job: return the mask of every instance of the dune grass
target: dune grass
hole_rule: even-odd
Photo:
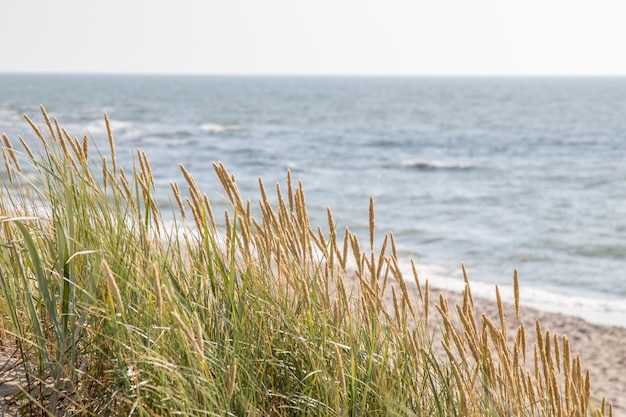
[[[514,335],[508,333],[499,297],[500,317],[497,323],[475,311],[468,279],[462,305],[450,305],[443,295],[436,299],[416,273],[403,277],[392,235],[385,236],[382,247],[375,247],[374,203],[370,202],[370,237],[364,245],[348,229],[339,231],[329,209],[325,227],[310,226],[302,184],[293,184],[291,175],[271,198],[260,179],[259,216],[240,195],[233,175],[220,164],[213,166],[232,207],[220,221],[212,212],[210,198],[201,192],[191,174],[181,165],[186,184],[171,184],[171,206],[159,208],[148,157],[138,150],[130,173],[117,165],[113,133],[108,128],[110,149],[105,156],[94,150],[90,140],[73,137],[42,109],[42,128],[27,118],[39,143],[33,151],[22,138],[19,149],[3,134],[2,156],[5,164],[0,195],[0,359],[19,369],[19,388],[0,402],[0,406],[20,415],[190,415],[292,416],[301,415],[346,416],[376,415],[439,416],[612,416],[612,406],[605,401],[593,411],[590,405],[590,374],[582,367],[580,357],[571,357],[567,337],[559,338],[534,325],[538,340],[534,347],[526,346],[526,330],[521,319]],[[172,210],[173,225],[165,225],[161,210]],[[0,385],[9,380],[0,367]]]

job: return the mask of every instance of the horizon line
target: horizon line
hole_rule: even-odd
[[[358,73],[246,73],[222,73],[200,72],[135,72],[113,71],[109,72],[103,71],[44,71],[30,70],[24,71],[0,70],[0,75],[64,75],[87,76],[176,76],[209,77],[274,78],[282,77],[287,78],[626,78],[626,74],[552,74],[548,73],[524,74],[476,74],[468,73],[448,74],[426,73],[422,74]]]

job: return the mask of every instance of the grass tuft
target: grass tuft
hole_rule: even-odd
[[[31,118],[26,119],[40,143],[32,148],[20,137],[22,149],[14,148],[6,134],[2,136],[3,173],[0,194],[0,328],[3,346],[17,346],[2,359],[19,369],[19,384],[0,406],[20,415],[206,415],[277,416],[318,415],[331,416],[392,415],[425,416],[611,416],[613,406],[604,399],[596,410],[589,407],[591,378],[578,356],[572,358],[568,339],[545,331],[536,323],[537,340],[527,362],[526,329],[520,317],[510,339],[498,288],[497,295],[498,317],[495,321],[475,310],[469,279],[463,266],[466,283],[462,305],[453,305],[441,294],[433,309],[428,281],[419,279],[415,264],[409,277],[400,268],[393,235],[386,235],[380,248],[375,246],[374,199],[369,200],[369,243],[363,246],[347,227],[341,235],[329,209],[327,230],[310,225],[303,187],[287,173],[286,190],[277,185],[275,205],[260,179],[260,217],[252,215],[251,203],[241,197],[234,176],[220,163],[213,167],[232,206],[220,224],[191,173],[181,164],[185,187],[171,182],[173,227],[164,223],[148,155],[138,150],[134,167],[118,166],[113,133],[105,115],[109,152],[103,156],[87,138],[73,138],[41,107],[46,135]],[[519,282],[514,271],[515,311],[519,317]]]

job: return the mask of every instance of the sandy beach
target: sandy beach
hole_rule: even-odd
[[[520,310],[520,320],[524,322],[527,331],[528,345],[531,349],[535,341],[535,321],[539,319],[543,332],[549,330],[551,334],[557,334],[561,337],[566,335],[570,342],[572,355],[580,354],[583,367],[591,370],[591,384],[592,400],[599,403],[604,395],[613,404],[614,416],[626,416],[626,327],[606,326],[592,324],[580,318],[556,313],[552,313],[522,306]],[[474,298],[475,307],[478,315],[484,313],[493,318],[498,318],[496,301],[483,298]],[[462,298],[460,294],[438,289],[431,289],[431,299],[437,300],[439,293],[443,293],[448,298],[449,302],[462,303]],[[509,328],[514,329],[518,323],[515,319],[515,311],[513,305],[505,305],[505,314]]]

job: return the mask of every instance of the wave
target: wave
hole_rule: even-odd
[[[131,122],[111,119],[109,120],[111,129],[115,136],[121,136],[133,138],[141,136],[141,131]],[[86,130],[90,135],[99,134],[106,134],[106,125],[104,119],[99,119],[88,124],[82,129]]]
[[[244,129],[240,125],[234,124],[230,124],[224,125],[209,123],[204,123],[200,125],[200,130],[204,132],[215,133],[222,133],[228,131],[239,131]]]
[[[0,104],[0,125],[3,129],[8,128],[14,128],[18,122],[23,121],[22,114],[17,110],[13,108],[9,105]]]
[[[402,163],[403,168],[408,168],[426,171],[433,170],[469,170],[474,169],[477,167],[471,164],[455,162],[448,162],[433,160],[430,161],[426,160],[409,160]]]
[[[185,138],[189,138],[194,136],[194,132],[190,130],[184,129],[177,129],[179,130],[167,131],[158,130],[150,133],[149,136],[156,139],[172,139],[177,140]]]

